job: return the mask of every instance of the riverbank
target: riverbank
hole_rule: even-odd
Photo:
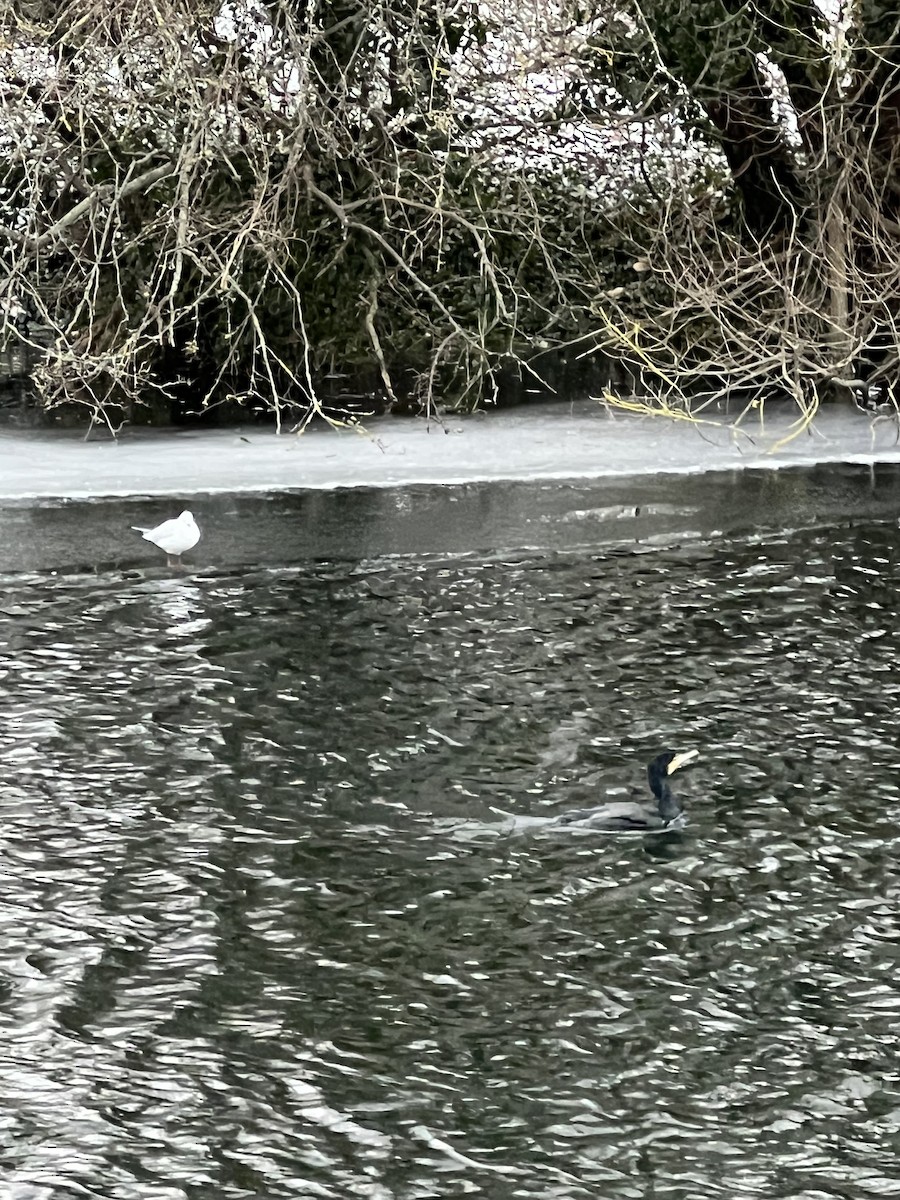
[[[495,480],[606,479],[756,468],[769,469],[829,462],[900,462],[897,422],[885,419],[875,422],[853,409],[824,409],[810,428],[793,438],[795,409],[771,410],[763,426],[757,421],[694,424],[658,416],[642,417],[611,413],[595,402],[585,401],[573,405],[543,404],[508,411],[451,417],[442,422],[387,417],[370,420],[364,429],[312,427],[302,435],[280,435],[253,427],[208,431],[126,430],[117,441],[97,435],[90,441],[68,431],[5,431],[0,434],[0,499],[183,496],[206,494],[468,483]]]
[[[692,426],[660,420],[612,417],[596,406],[581,405],[562,412],[558,406],[453,420],[444,425],[387,418],[361,432],[316,429],[296,438],[252,430],[193,433],[145,431],[128,433],[119,441],[88,442],[56,433],[0,435],[0,573],[140,570],[169,576],[163,556],[130,528],[153,525],[187,507],[195,513],[204,537],[186,559],[192,572],[293,566],[314,560],[371,561],[387,555],[585,551],[715,542],[720,536],[756,534],[869,520],[894,520],[900,510],[900,450],[892,423],[871,424],[860,414],[826,413],[811,431],[785,443],[789,423],[783,418],[754,431]]]

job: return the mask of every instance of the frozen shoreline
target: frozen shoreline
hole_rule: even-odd
[[[200,543],[189,555],[191,571],[288,566],[315,560],[365,562],[396,554],[537,553],[715,543],[719,538],[868,521],[896,521],[900,504],[900,455],[894,423],[871,424],[860,413],[827,414],[814,430],[778,447],[788,430],[784,418],[752,437],[707,427],[701,436],[689,424],[610,417],[595,406],[524,410],[453,421],[445,427],[392,419],[372,423],[366,434],[317,428],[299,438],[264,431],[134,432],[116,442],[85,442],[72,434],[0,434],[0,572],[146,570],[168,577],[162,556],[130,529],[136,525],[152,526],[190,507],[203,531]]]
[[[601,480],[836,463],[900,462],[897,421],[884,418],[874,422],[859,411],[826,409],[810,428],[787,442],[795,414],[784,410],[767,412],[763,431],[756,422],[693,425],[663,417],[612,416],[594,401],[581,401],[571,406],[560,403],[446,419],[443,423],[380,417],[367,422],[364,430],[313,427],[300,437],[251,427],[212,431],[128,430],[120,438],[86,441],[79,432],[0,431],[0,500],[58,499],[268,492],[506,481]]]

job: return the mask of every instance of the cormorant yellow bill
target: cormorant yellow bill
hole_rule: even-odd
[[[691,762],[700,755],[697,749],[692,749],[687,751],[677,754],[672,758],[668,765],[666,774],[670,775]]]

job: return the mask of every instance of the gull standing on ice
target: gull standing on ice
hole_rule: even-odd
[[[182,554],[196,545],[200,538],[200,531],[190,511],[183,511],[179,517],[168,520],[153,528],[131,527],[136,531],[141,533],[144,538],[166,552],[169,566],[180,566]]]

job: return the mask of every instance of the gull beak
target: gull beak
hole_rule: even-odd
[[[699,750],[692,749],[678,754],[669,763],[667,769],[667,774],[670,775],[676,771],[690,763],[699,756]]]

